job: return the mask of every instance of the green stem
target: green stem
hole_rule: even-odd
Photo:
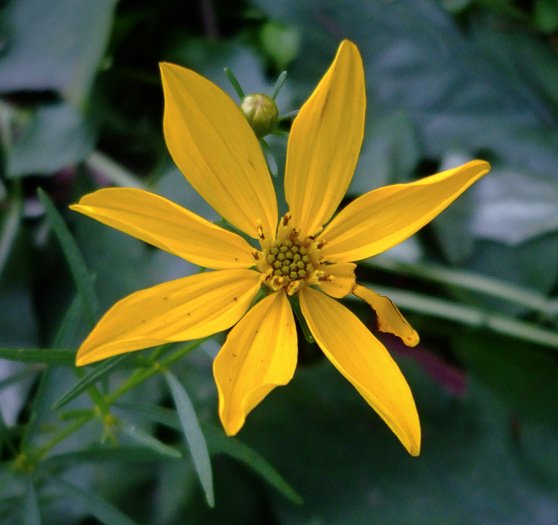
[[[105,398],[108,405],[112,405],[118,398],[138,385],[150,377],[158,373],[163,372],[171,365],[198,347],[210,337],[206,337],[192,342],[179,350],[167,358],[159,362],[154,362],[152,367],[148,369],[144,369],[137,371],[124,383],[116,390]]]
[[[108,409],[118,398],[138,385],[156,373],[164,372],[168,367],[198,347],[210,337],[206,337],[192,342],[183,347],[167,358],[159,362],[154,362],[152,367],[148,369],[137,369],[132,376],[113,393],[104,397],[95,389],[92,396],[100,413],[104,416],[110,415]],[[33,462],[37,462],[59,443],[68,437],[95,417],[95,410],[82,416],[55,436],[47,443],[33,453],[31,457]],[[99,404],[96,399],[100,395]]]
[[[94,417],[93,411],[91,414],[77,420],[72,424],[68,426],[63,430],[56,436],[51,440],[40,448],[36,450],[32,456],[33,462],[37,462],[39,460],[58,444],[65,439],[70,436],[76,431],[88,422]]]

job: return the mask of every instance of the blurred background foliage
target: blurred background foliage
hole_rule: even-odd
[[[558,524],[558,11],[557,0],[191,0],[5,0],[0,3],[0,443],[0,519],[1,523],[298,524]],[[387,336],[380,336],[400,364],[414,392],[423,428],[423,453],[412,459],[354,390],[313,347],[302,346],[297,374],[289,386],[276,390],[255,410],[237,439],[226,439],[218,424],[211,360],[223,339],[215,338],[173,365],[171,378],[157,374],[123,396],[110,419],[96,417],[74,433],[71,428],[93,405],[72,365],[75,351],[89,330],[90,320],[131,291],[196,272],[196,267],[67,210],[82,194],[107,185],[148,188],[214,221],[219,218],[188,185],[169,157],[162,136],[162,95],[157,62],[170,61],[187,66],[210,78],[237,99],[222,70],[230,67],[247,93],[271,93],[276,77],[286,68],[290,76],[277,101],[282,114],[299,108],[327,69],[342,38],[349,38],[359,46],[365,65],[368,101],[365,143],[349,195],[353,197],[381,185],[407,181],[480,157],[491,162],[494,170],[419,234],[382,256],[366,261],[358,278],[394,299],[421,335],[421,345],[409,351]],[[102,392],[114,392],[147,352],[87,370]],[[191,439],[201,423],[201,447],[180,435],[183,414],[190,415]],[[286,138],[271,136],[270,145],[282,174]],[[27,461],[67,428],[67,437],[33,463]],[[205,440],[214,476],[201,468]],[[374,316],[348,301],[372,328]],[[192,401],[197,418],[187,411],[187,399]],[[186,390],[176,390],[176,376]]]

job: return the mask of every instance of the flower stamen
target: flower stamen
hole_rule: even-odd
[[[324,277],[324,271],[320,268],[322,259],[317,242],[309,237],[303,240],[298,239],[298,230],[286,227],[291,218],[290,214],[286,214],[281,221],[278,234],[278,238],[269,249],[263,249],[263,261],[258,266],[265,275],[263,282],[274,291],[284,288],[288,295],[292,295],[299,291],[303,285],[317,285],[319,280]]]

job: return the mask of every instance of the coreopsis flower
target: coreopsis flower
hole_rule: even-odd
[[[297,359],[297,334],[291,303],[297,302],[310,332],[325,355],[381,417],[412,455],[419,455],[421,435],[416,407],[408,384],[386,349],[351,311],[336,300],[353,294],[368,303],[377,313],[379,330],[396,334],[409,346],[417,345],[419,337],[390,300],[355,282],[355,262],[382,253],[415,233],[490,169],[487,163],[479,160],[411,183],[383,187],[360,196],[334,216],[352,178],[363,139],[366,100],[363,65],[356,45],[344,40],[333,63],[293,122],[288,144],[284,185],[289,211],[279,219],[275,192],[258,140],[238,106],[214,84],[190,70],[165,62],[161,67],[165,100],[164,133],[172,158],[190,183],[227,222],[251,240],[218,226],[160,196],[142,190],[118,188],[103,189],[84,197],[71,208],[193,263],[214,270],[161,284],[128,296],[111,307],[77,351],[77,365],[85,365],[109,357],[165,343],[202,338],[233,327],[214,361],[213,371],[219,394],[219,415],[226,433],[233,436],[241,429],[249,412],[276,386],[288,384],[294,373]]]

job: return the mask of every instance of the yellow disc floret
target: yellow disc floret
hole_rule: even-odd
[[[281,221],[277,240],[273,242],[271,246],[255,253],[258,268],[264,274],[263,283],[274,291],[284,288],[288,294],[292,295],[305,285],[316,285],[322,280],[329,280],[324,271],[325,267],[325,261],[321,256],[320,251],[321,245],[312,236],[304,239],[299,239],[297,230],[287,227],[290,217],[288,213]]]

